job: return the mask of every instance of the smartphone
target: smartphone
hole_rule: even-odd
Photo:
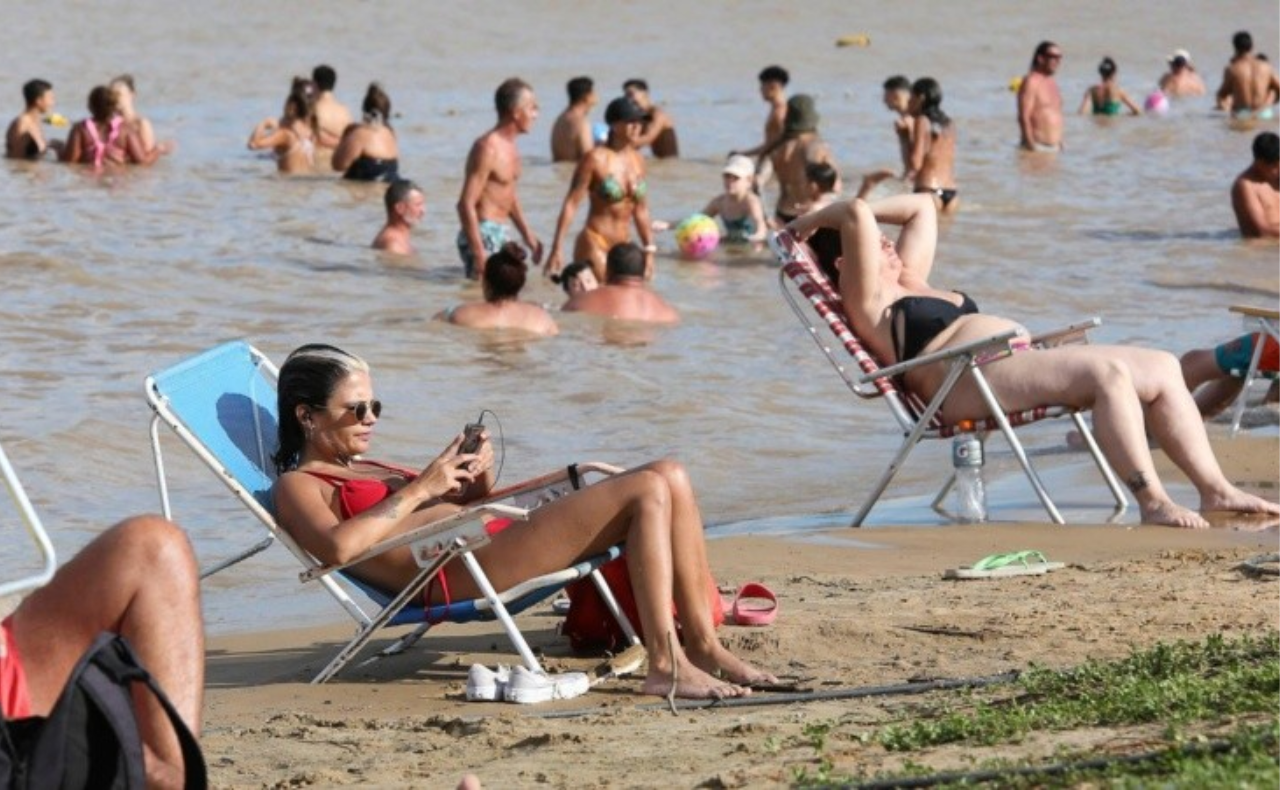
[[[475,453],[479,448],[481,441],[481,435],[484,431],[483,418],[483,411],[476,422],[467,424],[464,429],[464,438],[462,443],[459,448],[459,454],[468,454]]]

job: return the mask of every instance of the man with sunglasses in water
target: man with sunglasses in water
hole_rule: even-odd
[[[1018,91],[1018,121],[1020,129],[1020,147],[1028,151],[1054,152],[1062,150],[1063,114],[1061,93],[1054,76],[1060,65],[1063,57],[1062,48],[1050,41],[1042,41],[1035,50],[1029,72],[1023,79]]]

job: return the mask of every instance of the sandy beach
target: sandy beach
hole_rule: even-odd
[[[1210,634],[1260,634],[1277,629],[1277,579],[1243,574],[1237,564],[1277,548],[1277,531],[1219,519],[1209,531],[1188,531],[1139,526],[1018,524],[832,530],[803,541],[738,536],[709,542],[712,567],[722,588],[759,580],[777,593],[780,615],[770,627],[724,627],[724,641],[750,660],[818,693],[928,679],[988,676],[1035,665],[1066,668],[1092,658],[1117,658],[1160,641],[1201,639]],[[637,679],[610,680],[577,699],[534,706],[465,702],[465,674],[471,662],[512,664],[516,659],[496,625],[440,626],[409,653],[348,671],[321,688],[305,684],[349,632],[347,625],[220,637],[210,641],[204,746],[214,785],[223,787],[378,786],[447,787],[466,771],[478,774],[487,786],[740,787],[785,785],[816,757],[803,736],[806,725],[838,718],[874,725],[899,717],[909,698],[884,696],[671,712],[637,693]],[[1275,436],[1245,436],[1214,443],[1231,479],[1274,496],[1280,469]],[[1068,567],[1046,575],[966,582],[943,580],[943,572],[995,552],[1035,548]],[[559,619],[543,604],[516,618],[551,670],[589,670],[599,659],[573,656],[555,630]],[[843,771],[891,769],[902,760],[873,744],[843,742],[827,745],[827,756]],[[1055,746],[1133,735],[1092,732],[1018,746],[1029,754],[1050,755]],[[966,765],[975,749],[940,748],[926,753],[923,761],[942,770]]]

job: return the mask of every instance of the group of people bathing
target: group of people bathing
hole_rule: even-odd
[[[43,123],[65,125],[65,118],[55,113],[56,97],[52,84],[42,79],[33,79],[23,85],[24,109],[9,125],[6,136],[5,154],[8,158],[34,160],[52,154],[61,162],[89,165],[99,169],[109,165],[151,165],[174,149],[173,143],[157,140],[151,123],[138,113],[134,105],[136,93],[134,77],[123,74],[102,85],[95,86],[89,93],[87,100],[88,117],[72,125],[66,141],[46,138]]]

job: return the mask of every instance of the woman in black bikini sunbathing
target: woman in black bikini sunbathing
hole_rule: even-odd
[[[525,522],[508,526],[495,519],[486,525],[492,541],[474,552],[496,589],[503,590],[525,580],[566,567],[623,541],[647,648],[648,672],[642,691],[665,696],[675,682],[675,696],[713,698],[745,695],[750,684],[777,682],[773,676],[756,669],[727,650],[717,639],[707,598],[710,581],[699,507],[687,475],[679,463],[664,459],[606,479],[536,509]],[[459,453],[462,433],[421,471],[365,459],[383,406],[375,395],[368,366],[363,361],[329,345],[307,345],[294,351],[280,369],[278,383],[280,449],[274,458],[280,475],[273,492],[279,522],[306,550],[326,564],[348,561],[379,541],[442,518],[489,491],[494,484],[493,451],[486,435],[475,453]],[[353,572],[367,583],[386,589],[400,589],[420,571],[408,546],[354,565]],[[481,593],[456,559],[443,570],[444,582],[428,593],[433,603],[445,602],[445,588],[453,599],[477,597]],[[671,644],[673,599],[679,609],[684,644]]]
[[[1210,526],[1200,514],[1174,503],[1158,479],[1147,440],[1148,431],[1200,493],[1200,510],[1280,514],[1280,506],[1240,491],[1225,478],[1216,460],[1195,404],[1184,383],[1176,357],[1164,352],[1127,346],[1077,345],[1016,353],[983,369],[988,381],[1008,410],[1025,410],[1048,403],[1092,408],[1097,441],[1112,467],[1136,496],[1144,523],[1196,528]],[[840,231],[843,259],[823,261],[823,267],[840,291],[849,321],[872,352],[885,366],[1020,327],[1010,320],[980,313],[974,301],[960,293],[935,289],[929,283],[937,241],[937,218],[933,195],[913,193],[870,203],[860,199],[837,203],[793,220],[786,229],[802,241],[822,227]],[[962,379],[944,405],[948,421],[988,417],[988,410],[971,378]],[[906,375],[907,387],[927,400],[939,389],[945,372],[941,363],[915,369]],[[896,244],[881,232],[879,222],[902,227]]]

